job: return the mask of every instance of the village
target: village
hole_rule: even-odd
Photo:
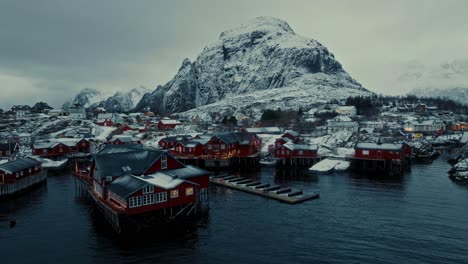
[[[121,232],[127,222],[139,222],[134,229],[139,230],[148,225],[148,220],[168,222],[203,211],[203,202],[209,198],[209,183],[293,204],[318,198],[319,194],[270,183],[266,183],[243,177],[239,172],[260,170],[264,167],[272,167],[305,170],[312,175],[349,171],[368,174],[378,177],[403,177],[415,162],[429,163],[442,154],[448,154],[453,167],[448,174],[451,180],[461,184],[468,184],[467,117],[466,112],[440,108],[422,99],[409,103],[405,100],[387,99],[376,104],[362,104],[367,99],[353,98],[340,102],[336,101],[313,106],[309,109],[289,110],[274,109],[264,111],[262,115],[255,117],[240,112],[226,117],[216,112],[193,117],[181,115],[162,116],[149,111],[137,113],[109,113],[103,108],[87,109],[77,103],[66,109],[53,109],[43,102],[33,106],[17,105],[6,111],[0,111],[0,198],[17,194],[45,181],[47,177],[65,171],[71,171],[115,230]]]

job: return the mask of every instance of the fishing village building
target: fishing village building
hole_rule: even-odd
[[[16,160],[7,162],[0,165],[0,197],[11,195],[21,192],[47,179],[47,172],[42,169],[41,162],[37,160],[30,158],[23,158]]]
[[[187,136],[168,137],[160,140],[159,145],[166,149],[181,161],[186,164],[194,164],[198,166],[213,167],[227,167],[241,165],[256,165],[260,157],[260,151],[262,143],[262,139],[257,135],[253,133],[243,132],[223,132],[219,133],[199,135],[195,137]]]
[[[196,212],[196,208],[203,197],[207,195],[209,183],[209,172],[193,166],[183,164],[165,150],[149,150],[137,145],[108,145],[95,155],[91,168],[92,187],[90,193],[100,209],[116,230],[120,232],[122,228],[121,223],[130,217],[136,222],[149,220],[148,215],[164,218],[169,221],[182,214],[189,215]]]
[[[355,154],[350,157],[352,161],[351,167],[355,170],[366,172],[375,172],[389,174],[403,174],[404,169],[408,168],[411,164],[412,149],[407,143],[381,143],[380,141],[376,143],[359,142],[355,144]]]
[[[33,155],[42,157],[47,158],[53,158],[64,157],[83,154],[90,154],[91,144],[87,139],[69,139],[56,139],[45,141],[37,142],[32,145],[32,151]]]
[[[277,160],[277,165],[288,166],[310,166],[314,164],[319,158],[318,151],[318,145],[312,144],[294,144],[289,142],[274,149],[274,155]]]

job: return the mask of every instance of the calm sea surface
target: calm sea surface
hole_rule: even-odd
[[[206,219],[195,227],[177,229],[165,234],[154,233],[123,239],[116,236],[88,200],[77,195],[74,179],[68,174],[50,176],[47,183],[17,198],[0,202],[0,263],[194,263],[468,263],[468,186],[454,184],[447,176],[449,166],[443,157],[428,165],[414,164],[411,172],[398,179],[390,180],[378,179],[346,173],[314,176],[302,175],[296,172],[265,169],[253,176],[265,182],[282,184],[320,192],[322,198],[297,205],[290,205],[213,185],[210,191],[210,211]],[[10,228],[8,221],[14,217],[17,221],[15,228]]]

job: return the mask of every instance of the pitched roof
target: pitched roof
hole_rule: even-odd
[[[296,150],[310,150],[314,151],[318,150],[318,145],[312,144],[299,144],[287,143],[283,145],[283,146],[293,151]]]
[[[371,143],[359,142],[355,144],[355,149],[374,150],[401,150],[403,146],[403,144],[401,143]]]
[[[100,154],[105,154],[118,153],[127,152],[144,149],[142,144],[126,144],[124,145],[107,145],[97,153]]]
[[[141,189],[148,184],[148,183],[142,180],[137,177],[130,175],[125,175],[123,176],[118,178],[113,181],[109,184],[107,185],[107,189],[111,192],[123,198],[127,198],[131,195],[137,191]]]
[[[113,136],[109,141],[110,142],[116,142],[114,141],[118,140],[122,142],[137,142],[141,139],[135,137],[129,136],[115,135],[117,136]]]
[[[182,168],[175,169],[169,170],[165,170],[161,172],[159,172],[173,177],[177,177],[183,179],[189,179],[195,177],[203,176],[208,175],[211,173],[207,171],[191,165],[187,165],[186,167]]]
[[[126,174],[142,175],[145,171],[149,169],[162,155],[167,153],[165,151],[149,150],[140,149],[142,150],[132,150],[124,152],[115,152],[107,154],[97,154],[94,158],[96,166],[96,176],[103,178],[109,176],[122,176]]]
[[[14,161],[12,161],[2,164],[0,164],[0,170],[2,170],[6,172],[11,174],[25,169],[31,168],[33,167],[41,164],[41,162],[37,160],[28,157],[28,158],[19,159]]]

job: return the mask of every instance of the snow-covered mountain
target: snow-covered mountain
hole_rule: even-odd
[[[453,61],[436,64],[425,64],[415,61],[408,63],[407,66],[402,69],[402,73],[398,75],[395,85],[413,95],[431,97],[446,97],[462,103],[468,103],[468,60],[453,60]]]
[[[127,112],[135,108],[140,100],[146,93],[150,93],[152,91],[144,86],[139,86],[127,92],[118,92],[105,100],[91,106],[97,106],[105,108],[108,112]]]
[[[108,98],[112,94],[108,93],[104,93],[94,88],[86,88],[82,90],[70,101],[65,102],[62,107],[64,108],[68,108],[70,106],[75,104],[79,104],[87,108],[94,104],[96,104]]]
[[[435,88],[420,88],[414,89],[407,94],[415,95],[419,97],[436,97],[447,98],[455,101],[460,103],[468,105],[468,88],[454,87],[456,88],[447,88],[443,89]]]
[[[171,113],[182,112],[197,108],[201,111],[226,112],[234,112],[240,110],[267,108],[271,108],[275,106],[298,108],[301,104],[311,104],[319,100],[340,99],[353,95],[368,95],[372,94],[348,75],[334,56],[328,49],[317,41],[297,35],[286,22],[276,18],[268,17],[260,17],[234,29],[221,33],[218,41],[204,48],[194,62],[185,59],[175,77],[164,85],[158,87],[150,94],[145,95],[135,109],[140,110],[148,106],[157,113]]]
[[[74,99],[64,104],[63,107],[66,108],[71,105],[78,103],[83,106],[87,108],[101,107],[105,108],[108,112],[126,112],[134,109],[143,96],[143,95],[152,91],[147,88],[142,86],[140,86],[126,92],[120,91],[114,94],[102,92],[92,88],[88,88],[84,89],[77,94]]]

